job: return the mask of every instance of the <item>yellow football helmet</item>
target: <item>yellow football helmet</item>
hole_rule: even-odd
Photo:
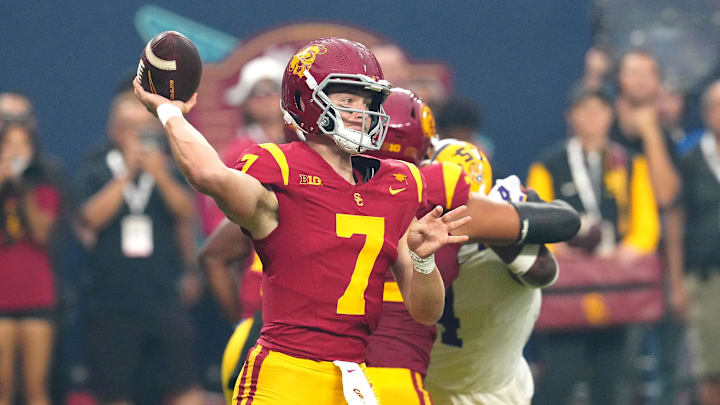
[[[474,145],[468,142],[450,138],[441,140],[434,143],[433,148],[431,162],[447,162],[460,165],[464,170],[466,174],[466,179],[470,185],[471,192],[482,192],[487,195],[490,191],[492,187],[492,170],[488,159],[485,154]]]

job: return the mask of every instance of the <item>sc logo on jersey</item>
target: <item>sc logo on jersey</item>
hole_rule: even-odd
[[[300,185],[307,185],[322,186],[322,180],[317,176],[310,175],[304,174],[299,174],[300,181],[299,182]]]

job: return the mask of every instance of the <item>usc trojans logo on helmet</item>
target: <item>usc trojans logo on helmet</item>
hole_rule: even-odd
[[[423,132],[424,135],[429,138],[433,138],[437,134],[435,121],[434,116],[430,108],[425,104],[423,104],[421,110],[420,115],[420,119]]]
[[[327,53],[327,48],[322,45],[310,45],[293,56],[287,70],[300,77],[304,77],[304,72],[310,69],[314,63],[317,56]]]

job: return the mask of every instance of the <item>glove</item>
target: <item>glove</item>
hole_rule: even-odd
[[[522,190],[521,182],[517,176],[512,175],[504,179],[500,179],[496,180],[496,183],[488,195],[489,198],[495,201],[520,202],[525,201],[527,196]]]

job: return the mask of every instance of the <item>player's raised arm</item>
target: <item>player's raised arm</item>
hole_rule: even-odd
[[[576,234],[580,226],[580,221],[577,212],[565,202],[557,200],[552,202],[513,202],[495,201],[483,195],[473,194],[467,202],[468,214],[473,218],[471,222],[453,232],[454,235],[467,235],[472,241],[495,245],[504,245],[525,243],[532,244],[552,243],[569,240]]]
[[[254,178],[239,171],[226,167],[216,152],[200,132],[195,129],[183,116],[193,108],[197,101],[197,93],[187,102],[171,101],[162,96],[145,91],[136,78],[134,82],[135,94],[151,113],[156,114],[163,124],[175,160],[183,174],[195,189],[214,198],[218,205],[229,218],[249,230],[254,236],[261,237],[270,232],[257,220],[261,211],[272,211],[277,204],[274,194],[266,189]]]
[[[450,235],[451,231],[470,221],[470,217],[464,215],[467,207],[462,206],[442,216],[442,207],[439,206],[419,220],[414,219],[403,237],[398,244],[398,257],[392,269],[394,275],[408,311],[415,320],[422,324],[431,325],[435,324],[443,314],[445,289],[442,279],[434,261],[434,253],[443,246],[449,243],[462,243],[467,241],[467,237]]]

